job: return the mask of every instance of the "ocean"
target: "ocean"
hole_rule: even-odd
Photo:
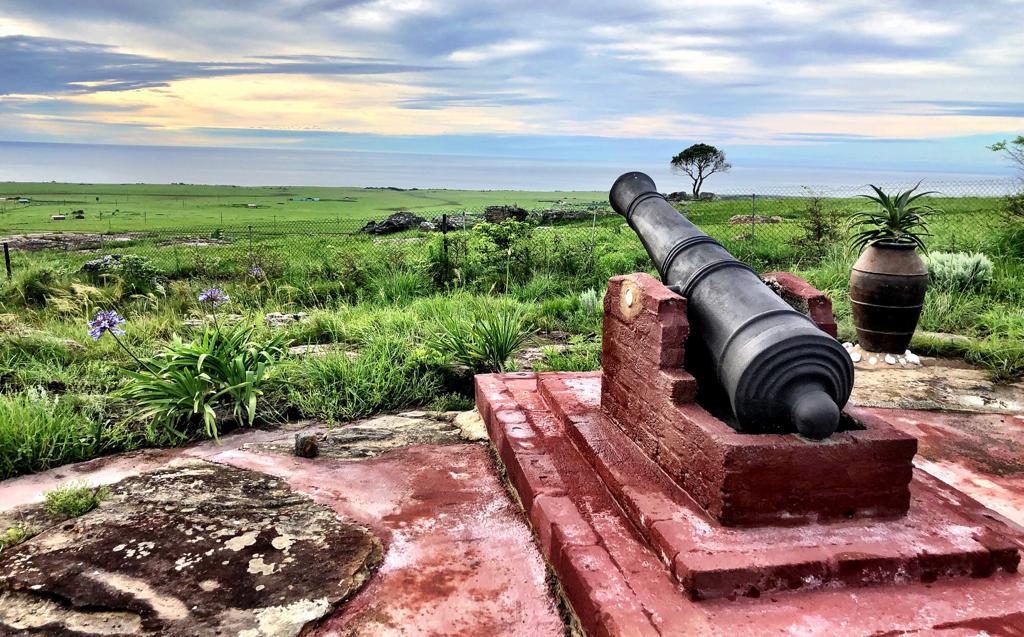
[[[0,142],[0,181],[99,183],[183,183],[252,186],[337,186],[469,189],[473,190],[606,191],[618,175],[633,170],[648,172],[663,191],[688,190],[687,177],[670,174],[667,160],[581,161],[292,149],[129,146],[14,142]],[[718,193],[795,193],[804,185],[826,192],[857,191],[870,182],[892,186],[912,184],[923,178],[930,189],[965,188],[964,195],[976,186],[989,194],[1012,187],[1006,175],[936,172],[908,172],[790,166],[741,166],[710,178],[704,189]]]

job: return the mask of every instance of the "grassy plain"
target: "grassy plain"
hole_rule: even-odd
[[[426,217],[454,210],[481,210],[487,205],[516,204],[527,209],[551,208],[560,204],[576,204],[607,200],[605,194],[596,192],[529,192],[521,191],[405,190],[386,188],[266,187],[210,186],[178,184],[88,184],[0,182],[0,197],[7,197],[0,204],[0,230],[35,231],[125,231],[265,225],[281,221],[362,221],[381,218],[399,210],[407,210]],[[85,211],[85,220],[72,220],[70,213],[77,210]],[[52,221],[51,216],[68,213],[67,221]],[[31,201],[20,205],[15,198],[23,197]]]
[[[127,371],[140,371],[140,364],[109,338],[90,340],[86,324],[100,310],[115,309],[126,318],[124,344],[147,361],[179,336],[187,342],[201,337],[210,311],[198,302],[199,291],[217,286],[232,298],[219,312],[252,325],[258,339],[283,333],[293,344],[323,347],[319,356],[289,354],[276,363],[261,391],[258,423],[271,424],[299,416],[338,422],[382,411],[418,406],[446,409],[471,405],[472,386],[461,346],[437,347],[435,341],[454,317],[481,325],[485,316],[516,316],[529,326],[530,345],[546,348],[536,366],[548,369],[593,369],[599,366],[601,299],[608,276],[651,269],[650,261],[634,233],[614,214],[561,223],[486,224],[444,235],[413,230],[389,237],[274,229],[274,220],[324,221],[346,214],[348,230],[403,208],[429,217],[442,211],[481,210],[485,205],[517,203],[527,209],[548,209],[604,200],[604,193],[548,193],[127,185],[0,184],[0,192],[33,199],[27,206],[7,201],[0,220],[0,236],[35,231],[193,230],[207,241],[177,240],[170,234],[110,237],[64,249],[13,251],[14,280],[0,280],[0,478],[155,443],[123,394]],[[986,253],[994,263],[991,280],[964,288],[931,286],[919,329],[968,336],[968,340],[936,340],[920,334],[911,345],[915,352],[958,355],[989,370],[994,378],[1011,381],[1024,375],[1024,243],[1002,212],[1003,201],[996,197],[936,199],[934,203],[947,212],[932,219],[931,251],[968,251]],[[759,271],[791,270],[832,296],[842,339],[854,339],[846,286],[855,256],[844,247],[844,217],[863,203],[848,198],[820,202],[835,231],[819,239],[809,234],[812,200],[792,197],[756,200],[756,213],[780,217],[774,224],[729,223],[731,216],[751,214],[752,201],[738,197],[679,206],[684,214]],[[84,264],[110,254],[137,256],[133,267],[93,273]],[[306,313],[304,320],[275,328],[264,323],[270,312]],[[85,221],[50,222],[50,214],[85,209]],[[259,225],[253,236],[223,227]],[[321,197],[321,202],[291,202],[291,197]]]

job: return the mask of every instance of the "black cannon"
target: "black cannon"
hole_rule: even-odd
[[[732,256],[721,244],[683,217],[657,190],[652,178],[642,173],[632,172],[620,176],[610,189],[610,202],[638,235],[666,285],[687,299],[692,335],[687,351],[692,351],[695,343],[704,350],[695,353],[708,373],[698,379],[706,383],[708,374],[724,395],[735,419],[727,421],[739,431],[755,433],[796,431],[809,438],[821,439],[829,436],[839,428],[841,411],[852,391],[854,367],[848,354],[836,340],[820,330],[808,317],[796,311],[764,284],[756,272]]]

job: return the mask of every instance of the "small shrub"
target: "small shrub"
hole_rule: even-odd
[[[28,529],[22,525],[15,525],[4,530],[0,535],[0,553],[9,548],[11,548],[26,541],[30,536]]]
[[[961,292],[984,287],[991,281],[993,273],[993,263],[986,255],[979,253],[953,253],[937,252],[926,256],[924,260],[928,268],[932,283],[942,289]]]
[[[101,502],[109,496],[109,489],[104,487],[92,488],[84,484],[76,483],[68,483],[45,493],[44,508],[49,515],[56,518],[67,519],[81,516],[97,507]]]
[[[528,223],[509,220],[499,223],[480,222],[469,231],[470,236],[466,243],[466,252],[461,264],[459,275],[468,283],[473,284],[477,289],[503,291],[510,290],[514,283],[521,283],[528,278],[533,268],[531,239],[534,227]]]
[[[802,236],[794,240],[794,244],[818,258],[822,258],[832,245],[842,240],[844,233],[842,217],[838,208],[821,195],[805,187],[808,196],[802,210],[798,211]]]
[[[139,255],[129,254],[123,255],[111,254],[86,262],[82,268],[82,272],[94,280],[105,282],[115,282],[121,289],[124,294],[146,294],[158,291],[160,287],[159,282],[160,274],[149,258]]]
[[[439,330],[428,340],[429,346],[441,356],[474,370],[498,372],[510,371],[514,364],[511,359],[516,352],[520,350],[531,332],[524,311],[513,309],[487,313],[473,319],[452,315],[440,318]]]
[[[174,444],[193,439],[202,434],[209,438],[217,438],[220,426],[217,422],[229,415],[241,424],[253,426],[257,415],[257,401],[273,366],[286,352],[288,343],[282,333],[265,340],[257,337],[255,327],[241,323],[230,327],[207,329],[194,341],[185,343],[177,336],[168,347],[154,358],[142,362],[143,369],[138,372],[126,372],[130,380],[119,394],[139,407],[134,416],[148,423],[150,441],[157,444]]]
[[[585,314],[596,315],[603,313],[603,298],[597,290],[593,289],[589,289],[579,294],[580,307]]]
[[[1007,195],[1003,201],[1003,211],[1007,221],[1011,223],[1015,222],[1019,223],[1024,221],[1024,190],[1010,195]]]

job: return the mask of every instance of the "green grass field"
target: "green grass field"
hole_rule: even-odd
[[[187,360],[234,361],[240,351],[266,351],[272,371],[251,389],[260,395],[255,421],[269,425],[300,417],[339,422],[383,411],[426,406],[443,410],[472,405],[471,371],[508,367],[505,355],[481,358],[476,354],[524,344],[544,348],[540,370],[586,370],[600,366],[601,299],[609,276],[653,269],[637,236],[614,213],[554,222],[535,215],[523,223],[481,224],[445,234],[414,229],[383,237],[355,232],[363,222],[406,208],[428,218],[442,211],[481,211],[486,205],[516,203],[527,209],[573,208],[604,199],[603,193],[545,193],[352,189],[4,184],[0,191],[32,199],[26,206],[5,199],[0,219],[0,237],[41,230],[47,237],[10,240],[13,276],[0,278],[0,479],[120,450],[171,445],[207,435],[203,418],[187,409],[166,421],[136,411],[172,399],[187,407],[221,394],[198,383],[202,400],[179,394],[192,383],[139,380],[138,373],[167,362],[170,346]],[[933,216],[926,242],[933,255],[939,252],[981,252],[992,260],[990,276],[967,285],[935,283],[927,294],[919,330],[967,335],[967,340],[947,340],[919,332],[910,346],[916,353],[958,356],[989,371],[994,380],[1011,381],[1024,377],[1024,255],[1019,222],[1007,215],[1004,199],[963,197],[932,200],[944,213]],[[756,199],[756,213],[779,219],[750,225],[751,199],[734,197],[679,205],[679,211],[758,271],[791,270],[832,297],[841,339],[855,339],[847,288],[853,261],[846,218],[865,204],[859,199],[815,200],[796,196]],[[206,333],[221,330],[198,297],[209,287],[231,296],[220,312],[251,327],[253,349],[208,345]],[[101,310],[114,310],[127,319],[123,340],[131,355],[111,338],[90,339],[88,322]],[[284,354],[275,338],[328,348],[322,358]],[[211,407],[224,427],[247,425],[224,401]],[[305,320],[280,327],[266,326],[264,316],[270,313],[305,313]],[[218,387],[245,387],[225,363]],[[85,210],[86,220],[49,221],[51,213]],[[813,233],[815,219],[829,224],[829,232]],[[291,202],[291,197],[321,197],[319,202]],[[102,232],[71,238],[70,230]],[[161,373],[183,374],[198,365]]]
[[[529,210],[607,200],[604,192],[546,192],[438,190],[402,190],[382,188],[272,187],[204,186],[191,185],[22,183],[0,182],[0,196],[7,200],[0,202],[0,231],[128,231],[271,224],[282,221],[322,221],[379,219],[397,211],[407,210],[426,217],[454,210],[482,211],[487,205],[516,204]],[[85,211],[85,220],[72,220],[70,213],[77,210]],[[67,221],[52,221],[51,216],[68,213]],[[15,198],[28,198],[31,203],[19,204]],[[319,198],[319,201],[294,201],[303,198]]]

